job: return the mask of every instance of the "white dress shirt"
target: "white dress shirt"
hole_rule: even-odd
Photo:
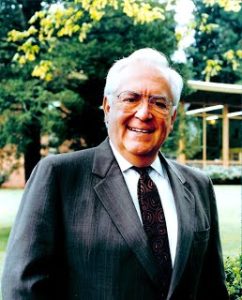
[[[151,165],[151,170],[150,168],[149,175],[155,183],[157,187],[160,197],[165,216],[171,255],[172,265],[174,265],[175,257],[176,253],[177,239],[178,228],[177,213],[174,198],[170,184],[168,176],[165,169],[162,165],[158,156],[155,160]],[[140,220],[142,221],[141,213],[138,199],[137,190],[138,182],[140,175],[138,172],[131,168],[134,166],[126,160],[117,150],[114,146],[110,140],[111,148],[122,172],[129,191]]]

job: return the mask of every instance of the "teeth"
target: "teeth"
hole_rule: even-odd
[[[136,128],[133,128],[129,127],[129,129],[136,132],[149,133],[149,130],[140,129]]]

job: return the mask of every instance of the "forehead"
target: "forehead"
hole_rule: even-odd
[[[164,94],[169,97],[171,97],[171,90],[168,81],[164,76],[159,69],[152,66],[148,66],[141,63],[133,63],[124,68],[119,74],[118,83],[118,87],[117,91],[120,92],[129,90],[138,92],[144,94]]]

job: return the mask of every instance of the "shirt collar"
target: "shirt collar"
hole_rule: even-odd
[[[159,158],[159,155],[157,155],[156,159],[154,161],[151,165],[151,166],[160,176],[164,177],[164,173],[163,168],[161,162]]]
[[[113,144],[109,138],[110,145],[112,149],[114,155],[122,172],[124,172],[133,167],[133,165],[124,158],[118,151]],[[154,169],[160,176],[164,177],[164,173],[161,162],[159,158],[159,156],[157,156],[153,163],[151,165],[152,169]]]
[[[118,151],[114,146],[110,139],[109,138],[110,145],[112,149],[114,155],[122,172],[124,172],[131,168],[133,165],[124,158]]]

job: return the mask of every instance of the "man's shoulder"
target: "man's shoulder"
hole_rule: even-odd
[[[93,170],[94,166],[101,162],[102,165],[106,161],[112,161],[111,151],[107,139],[99,145],[95,147],[85,149],[73,152],[66,153],[53,155],[50,155],[44,158],[39,162],[35,168],[35,171],[39,170],[42,174],[46,172],[46,173],[51,172],[62,174],[80,174],[89,173]]]
[[[40,164],[43,165],[51,165],[55,167],[63,166],[68,165],[76,165],[82,163],[83,163],[87,164],[88,162],[93,160],[93,157],[96,147],[92,147],[94,148],[90,148],[82,150],[66,153],[51,155],[46,156],[45,158],[41,159]]]

